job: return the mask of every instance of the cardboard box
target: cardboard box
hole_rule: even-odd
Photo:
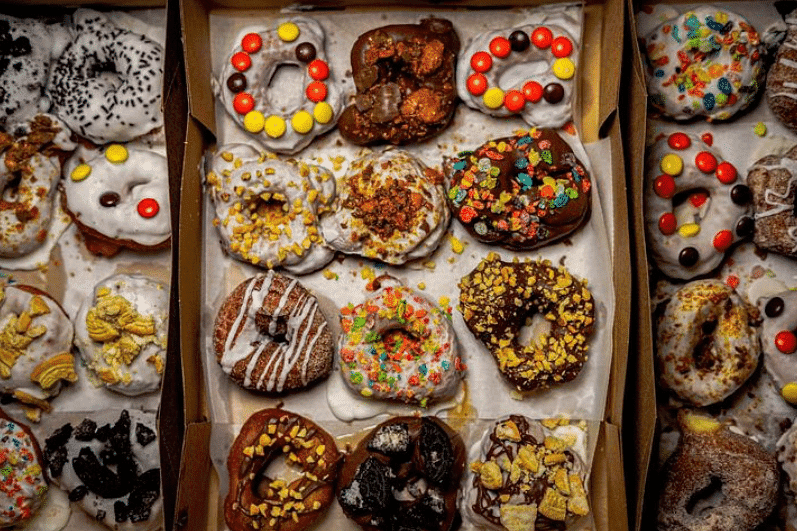
[[[208,454],[211,426],[200,353],[201,294],[197,263],[202,254],[202,218],[204,193],[199,170],[204,152],[215,141],[214,100],[210,84],[211,76],[209,15],[212,10],[241,9],[278,9],[285,6],[279,2],[184,0],[179,3],[188,97],[188,120],[185,137],[177,244],[178,297],[180,304],[180,347],[182,355],[186,427],[176,508],[175,529],[216,529],[218,485]],[[582,51],[582,114],[575,119],[583,141],[587,143],[603,139],[611,149],[614,199],[606,216],[612,221],[613,253],[613,281],[616,297],[615,320],[610,325],[614,348],[609,392],[592,471],[590,491],[596,529],[610,531],[627,529],[627,511],[622,464],[621,435],[631,296],[631,268],[628,239],[625,169],[618,106],[623,47],[625,4],[620,0],[588,3],[585,7],[585,27]],[[465,2],[427,4],[411,2],[402,9],[422,8],[424,12],[449,8],[477,8],[475,3]],[[326,1],[313,4],[312,8],[356,11],[370,7],[346,2]],[[506,2],[481,2],[478,8],[487,10],[507,6]],[[386,7],[393,4],[380,1],[379,6]]]

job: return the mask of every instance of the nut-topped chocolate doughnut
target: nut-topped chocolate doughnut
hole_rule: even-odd
[[[788,402],[797,406],[797,291],[789,290],[759,300],[758,305],[763,321],[761,332],[761,341],[764,358],[764,365],[767,371],[772,377],[782,397]]]
[[[579,374],[587,358],[588,341],[593,331],[595,316],[594,300],[584,281],[576,278],[563,266],[556,267],[547,261],[503,262],[496,253],[490,253],[475,269],[460,280],[460,310],[469,329],[487,348],[496,360],[501,372],[508,381],[518,389],[524,391],[547,387],[572,380]],[[520,332],[527,317],[535,313],[543,317],[551,329],[526,345],[520,344]]]
[[[755,215],[755,227],[754,242],[758,247],[792,257],[797,257],[797,145],[781,156],[777,155],[768,155],[755,162],[748,171],[747,184],[752,192]]]
[[[352,71],[357,92],[353,104],[346,108],[338,121],[338,126],[343,137],[356,144],[365,145],[385,142],[400,145],[423,141],[441,132],[450,123],[456,104],[455,69],[460,43],[451,21],[439,18],[427,18],[416,24],[389,25],[371,30],[358,37],[351,51]]]
[[[454,215],[477,240],[487,243],[496,243],[511,249],[528,250],[552,243],[567,236],[583,224],[590,209],[590,177],[583,164],[578,160],[570,147],[553,129],[534,129],[514,136],[490,141],[474,150],[460,153],[459,157],[449,162],[449,199]]]

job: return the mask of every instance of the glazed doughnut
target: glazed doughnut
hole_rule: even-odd
[[[303,388],[327,376],[331,371],[334,352],[334,344],[326,319],[320,309],[317,300],[297,281],[270,270],[240,283],[223,302],[215,320],[213,341],[216,358],[223,371],[242,387],[259,391],[280,393]]]
[[[0,189],[2,196],[0,203],[0,257],[14,258],[26,255],[39,248],[46,239],[53,217],[54,204],[61,176],[62,160],[67,151],[73,150],[77,146],[69,138],[71,133],[65,125],[52,116],[39,114],[23,126],[15,128],[15,134],[0,133]]]
[[[722,401],[738,389],[755,371],[760,354],[759,339],[760,317],[756,309],[747,303],[731,288],[718,280],[697,280],[689,283],[680,288],[667,303],[666,308],[658,319],[656,344],[660,383],[695,406],[705,406]]]
[[[333,499],[335,481],[341,456],[331,435],[307,418],[279,409],[265,409],[253,414],[242,427],[230,450],[227,465],[229,477],[229,487],[224,506],[225,521],[232,531],[248,531],[255,529],[274,531],[296,531],[308,529],[323,516]],[[289,466],[295,479],[273,478],[267,475],[268,465],[282,456]]]
[[[0,392],[11,395],[23,404],[47,411],[51,409],[47,399],[57,395],[61,389],[62,381],[71,382],[77,381],[74,358],[71,352],[74,330],[70,319],[58,303],[41,290],[30,286],[16,284],[3,286],[0,292]]]
[[[437,417],[404,416],[391,418],[374,428],[346,458],[340,473],[337,497],[345,515],[367,531],[380,531],[388,529],[422,529],[430,531],[451,531],[458,526],[460,519],[457,509],[457,490],[464,467],[465,449],[461,437]]]
[[[169,303],[169,288],[160,282],[140,275],[118,274],[99,282],[81,306],[75,319],[75,343],[87,368],[98,384],[123,395],[134,396],[159,390],[166,361]]]
[[[465,368],[459,355],[456,338],[449,316],[432,303],[407,286],[385,286],[359,305],[349,304],[341,309],[340,319],[342,330],[338,347],[341,373],[345,382],[358,395],[368,398],[392,400],[425,406],[429,403],[452,397],[457,391]]]
[[[100,151],[81,148],[65,163],[62,185],[65,209],[82,233],[88,250],[98,255],[113,256],[125,247],[140,252],[164,249],[170,245],[171,225],[168,167],[166,158],[156,152],[118,144],[112,144]]]
[[[296,153],[311,143],[314,138],[334,127],[343,106],[342,90],[326,54],[324,29],[312,19],[298,17],[283,22],[273,27],[248,29],[235,40],[235,46],[225,62],[216,91],[227,113],[247,132],[270,151],[289,154]],[[302,72],[301,87],[271,86],[272,79],[279,69],[287,66],[297,66]],[[301,96],[280,107],[269,93],[272,89],[284,92],[300,92]]]
[[[455,73],[456,58],[461,44],[451,22],[441,18],[427,18],[416,24],[389,25],[371,30],[359,36],[351,51],[352,72],[357,92],[353,104],[346,108],[338,121],[341,136],[356,144],[365,145],[380,143],[400,145],[424,141],[442,132],[452,120],[457,101]]]
[[[759,526],[775,507],[779,484],[779,475],[775,458],[750,438],[732,432],[715,420],[684,411],[679,415],[682,437],[675,451],[668,459],[663,468],[663,480],[658,509],[658,531],[751,531]],[[707,494],[715,494],[723,499],[707,498]]]
[[[526,133],[490,141],[475,150],[460,153],[459,157],[449,162],[449,199],[454,215],[477,240],[487,243],[496,243],[514,250],[528,250],[552,243],[569,235],[584,223],[590,210],[591,177],[570,148],[553,129],[534,129]]]
[[[749,188],[741,182],[733,165],[725,161],[712,149],[695,136],[677,132],[657,141],[648,153],[644,198],[645,202],[645,218],[649,249],[658,268],[670,278],[689,279],[711,272],[720,265],[730,247],[753,233],[752,194]]]
[[[48,482],[43,466],[44,460],[37,440],[28,427],[13,420],[0,411],[0,468],[3,480],[0,487],[0,528],[21,525],[29,521],[43,503],[48,490]]]
[[[66,48],[53,69],[47,88],[52,101],[52,112],[64,121],[73,131],[97,144],[112,142],[126,142],[150,132],[163,124],[161,101],[163,66],[163,49],[158,43],[147,37],[116,26],[104,14],[88,9],[79,9],[74,12],[72,19],[76,36]]]
[[[44,458],[52,481],[68,493],[70,501],[75,502],[92,518],[115,531],[154,531],[163,525],[163,505],[160,486],[160,457],[155,414],[136,410],[108,411],[94,413],[77,425],[65,424],[53,432],[45,441]]]
[[[767,371],[772,377],[782,397],[791,404],[797,406],[797,291],[786,291],[758,300],[758,308],[763,318],[763,324],[761,330],[761,341],[764,358],[764,364]]]
[[[748,171],[747,184],[752,192],[755,212],[755,227],[754,242],[760,248],[797,258],[797,175],[797,145],[782,156],[768,155],[757,161]]]
[[[797,423],[794,423],[789,430],[786,431],[777,442],[777,457],[787,478],[786,489],[793,495],[797,496]]]
[[[327,212],[335,196],[335,179],[329,171],[321,167],[291,160],[284,161],[246,144],[230,144],[220,147],[216,154],[205,157],[205,173],[208,192],[213,202],[216,215],[213,223],[218,230],[222,245],[233,258],[266,268],[281,267],[294,274],[305,274],[323,267],[334,257],[334,251],[326,246],[318,228],[319,216]]]
[[[572,107],[579,53],[580,21],[568,12],[548,14],[540,23],[487,32],[474,37],[459,57],[457,68],[457,89],[462,100],[470,107],[493,116],[506,117],[519,114],[528,125],[556,128],[568,122],[572,116]]]
[[[496,253],[490,253],[479,265],[459,281],[461,310],[466,324],[475,337],[485,345],[495,359],[503,376],[519,390],[526,391],[547,387],[572,380],[578,375],[587,359],[588,341],[593,332],[595,317],[594,301],[585,281],[576,278],[563,266],[555,267],[548,261],[503,262]],[[526,345],[520,344],[520,332],[527,318],[535,313],[544,318],[551,329]]]
[[[337,196],[332,207],[334,214],[321,219],[321,229],[326,242],[333,248],[348,254],[355,254],[397,265],[432,254],[443,238],[450,220],[450,212],[446,203],[446,193],[441,174],[425,166],[421,161],[404,151],[385,150],[381,152],[367,154],[351,162],[346,175],[337,182]]]
[[[586,488],[588,468],[579,452],[575,448],[578,439],[577,426],[559,426],[557,420],[536,421],[520,415],[511,415],[495,422],[472,449],[470,455],[470,470],[462,500],[466,514],[477,526],[498,531],[522,531],[534,529],[558,529],[571,523],[578,517],[587,515],[590,511]]]
[[[779,47],[773,63],[767,74],[766,85],[766,96],[769,107],[774,115],[788,128],[797,134],[797,11],[794,10],[784,17],[788,29],[784,40]]]
[[[642,45],[647,57],[647,81],[649,100],[653,106],[665,115],[676,120],[686,120],[702,115],[709,120],[726,120],[750,105],[763,87],[766,73],[763,62],[766,49],[755,29],[740,15],[711,6],[701,6],[663,23],[646,36]]]

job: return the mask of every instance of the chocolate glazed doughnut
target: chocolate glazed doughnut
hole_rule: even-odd
[[[429,18],[417,24],[391,25],[374,29],[361,35],[354,44],[351,54],[352,71],[357,92],[353,104],[345,109],[338,122],[342,136],[355,144],[366,145],[385,142],[400,145],[422,141],[439,133],[450,123],[456,103],[455,67],[460,44],[451,22],[445,19]]]
[[[456,505],[457,490],[464,467],[465,449],[461,437],[437,417],[407,417],[393,418],[381,424],[365,437],[345,460],[338,483],[338,500],[345,514],[367,531],[382,531],[388,529],[407,531],[450,531],[459,526],[460,518]]]

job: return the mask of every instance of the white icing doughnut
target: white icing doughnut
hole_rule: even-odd
[[[104,14],[88,9],[77,9],[72,17],[76,36],[63,53],[54,68],[47,87],[52,100],[52,111],[68,124],[72,130],[95,143],[102,144],[113,141],[126,142],[162,126],[161,96],[163,69],[163,49],[158,43],[145,36],[117,27]]]
[[[217,94],[229,115],[246,131],[268,149],[280,153],[296,153],[309,144],[314,138],[335,126],[343,105],[343,95],[335,74],[330,68],[325,49],[323,28],[314,20],[300,17],[285,21],[272,28],[250,28],[242,32],[235,41],[235,46],[225,62],[216,87]],[[301,87],[271,86],[272,79],[280,67],[297,66],[302,72]],[[279,108],[268,93],[272,90],[302,94]]]
[[[215,154],[206,157],[205,168],[207,188],[214,205],[216,216],[213,222],[217,228],[224,248],[236,259],[268,268],[281,267],[295,274],[302,274],[317,270],[327,264],[334,257],[334,251],[324,244],[318,228],[318,216],[328,211],[335,194],[335,180],[331,173],[322,167],[289,160],[284,161],[246,144],[231,144],[220,147]]]
[[[706,406],[724,400],[740,387],[755,371],[760,353],[758,321],[758,312],[729,287],[718,280],[698,280],[685,285],[673,295],[662,315],[658,318],[656,347],[660,383],[696,406]]]
[[[111,144],[103,151],[89,150],[81,147],[67,162],[64,167],[63,189],[65,196],[65,207],[79,227],[92,236],[107,240],[117,245],[144,251],[167,247],[171,234],[168,167],[166,158],[155,152],[118,144]]]
[[[797,496],[797,422],[792,424],[791,428],[784,433],[777,443],[777,457],[779,462],[788,479],[787,485],[787,489],[793,495]]]
[[[761,340],[765,367],[773,379],[782,397],[791,404],[797,406],[797,291],[789,291],[782,292],[767,298],[761,298],[758,302],[758,307],[764,320],[761,332]]]
[[[450,219],[442,176],[406,152],[389,149],[381,152],[370,153],[353,161],[344,177],[337,182],[337,196],[333,204],[334,215],[324,216],[321,221],[321,231],[327,243],[335,249],[348,254],[356,254],[394,264],[399,264],[431,254],[443,238]]]
[[[8,285],[1,290],[0,311],[0,392],[12,394],[20,402],[49,411],[49,405],[45,400],[58,394],[61,388],[61,380],[72,382],[77,380],[71,348],[74,332],[70,319],[56,301],[38,289],[21,285]]]
[[[2,476],[2,485],[0,489],[0,528],[27,523],[42,504],[48,490],[47,480],[44,474],[41,454],[37,442],[28,428],[8,418],[0,418],[0,472]]]
[[[730,247],[753,232],[752,207],[752,193],[738,178],[736,167],[723,160],[719,154],[695,136],[677,132],[657,141],[648,153],[645,188],[645,218],[649,248],[659,269],[671,278],[688,279],[708,273],[718,267]]]
[[[663,23],[644,38],[643,48],[647,56],[647,83],[650,102],[665,115],[676,120],[687,120],[697,116],[704,116],[710,120],[726,120],[752,103],[763,86],[766,73],[763,62],[766,49],[755,29],[741,15],[711,6],[701,6]]]
[[[157,281],[142,276],[120,274],[108,278],[100,282],[94,287],[93,294],[84,301],[75,319],[75,342],[85,363],[101,385],[124,395],[134,396],[159,390],[165,364],[168,329],[169,297],[168,287]]]
[[[530,125],[544,127],[560,127],[571,119],[577,69],[579,58],[580,22],[572,13],[558,12],[545,16],[540,23],[487,32],[476,36],[459,56],[457,68],[457,89],[460,97],[470,107],[493,116],[506,117],[518,114]]]

